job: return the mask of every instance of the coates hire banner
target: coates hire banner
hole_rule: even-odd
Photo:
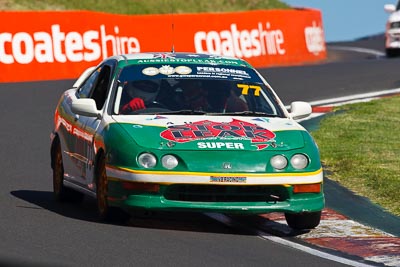
[[[320,10],[302,9],[300,10],[265,10],[244,12],[159,15],[119,15],[86,11],[14,12],[0,12],[0,82],[12,82],[63,79],[73,79],[78,77],[81,72],[90,66],[96,65],[105,58],[116,54],[144,52],[170,52],[173,44],[176,52],[201,52],[238,57],[244,59],[257,68],[272,66],[298,64],[326,59],[326,51]]]

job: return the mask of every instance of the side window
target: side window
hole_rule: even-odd
[[[95,101],[96,103],[97,109],[102,109],[104,105],[106,99],[109,86],[111,70],[112,69],[108,66],[103,66],[101,70],[94,89],[91,96]]]
[[[97,109],[102,109],[104,105],[107,95],[107,90],[109,86],[111,69],[108,65],[99,68],[93,73],[89,77],[83,84],[77,93],[79,98],[91,98],[95,100]]]
[[[78,92],[78,97],[81,98],[87,98],[89,97],[92,90],[100,73],[101,68],[100,68],[95,71],[95,72],[91,74],[87,80],[85,81],[81,87]]]

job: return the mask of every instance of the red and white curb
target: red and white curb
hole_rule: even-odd
[[[380,230],[356,222],[330,209],[324,209],[322,215],[321,221],[318,227],[309,231],[309,232],[297,235],[296,238],[300,239],[306,242],[322,248],[330,249],[361,258],[365,261],[375,262],[389,266],[400,266],[400,238]],[[262,215],[266,220],[263,225],[263,229],[270,231],[272,229],[288,236],[292,235],[292,231],[286,224],[284,215],[276,213]]]
[[[207,213],[206,215],[229,226],[251,229],[260,237],[267,240],[305,252],[309,254],[351,266],[374,266],[374,264],[379,264],[387,266],[400,266],[400,238],[374,228],[356,222],[330,209],[324,209],[319,226],[314,229],[307,231],[295,231],[288,226],[282,213],[272,213],[251,217],[233,217],[215,213]],[[325,251],[333,251],[340,252],[348,257],[341,257]],[[306,244],[313,245],[308,247]],[[295,237],[294,241],[291,240]]]
[[[302,120],[308,120],[325,114],[333,111],[334,107],[352,103],[367,102],[372,100],[381,98],[400,94],[400,88],[395,88],[397,89],[392,89],[386,90],[354,95],[343,97],[334,98],[317,101],[313,101],[308,103],[312,106],[312,112],[311,116]]]

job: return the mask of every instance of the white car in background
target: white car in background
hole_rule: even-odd
[[[388,4],[384,5],[384,10],[390,14],[387,21],[386,25],[385,38],[385,49],[387,57],[394,57],[400,55],[400,0],[396,5],[392,4]]]

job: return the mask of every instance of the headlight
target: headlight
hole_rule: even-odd
[[[161,158],[162,165],[163,167],[167,169],[171,169],[175,168],[178,164],[178,161],[176,157],[172,155],[166,155]]]
[[[138,156],[138,162],[142,167],[147,168],[152,168],[156,165],[157,161],[156,157],[153,155],[149,153],[144,153]]]
[[[273,168],[280,170],[285,168],[286,167],[288,162],[286,158],[284,156],[280,155],[275,155],[277,156],[272,157],[270,161],[271,164]]]
[[[296,154],[291,158],[290,162],[293,167],[293,168],[298,169],[303,169],[308,166],[309,161],[307,157],[305,155],[301,154]]]

